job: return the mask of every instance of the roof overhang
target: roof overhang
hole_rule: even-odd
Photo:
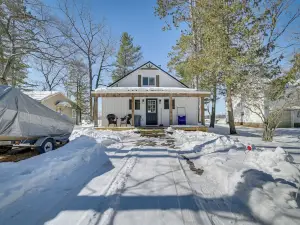
[[[67,107],[72,108],[72,104],[71,106],[70,102],[66,101],[64,101],[58,100],[60,101],[56,101],[58,102],[54,105],[62,107]]]
[[[212,94],[211,93],[207,91],[202,91],[194,89],[186,88],[176,88],[154,87],[146,87],[148,88],[142,87],[125,88],[123,87],[109,87],[107,88],[99,88],[92,92],[92,96],[95,97],[171,97],[169,96],[176,97],[208,97]]]
[[[300,106],[292,106],[285,109],[288,110],[292,110],[290,111],[296,110],[300,110]]]

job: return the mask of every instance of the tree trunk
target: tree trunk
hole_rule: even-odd
[[[270,128],[268,125],[269,124],[264,124],[263,139],[262,137],[263,141],[267,141],[269,142],[273,141],[273,138],[275,129]]]
[[[93,74],[92,76],[92,64],[91,59],[88,59],[89,69],[89,101],[90,105],[89,103],[90,117],[90,121],[94,120],[93,119],[93,105],[91,91],[92,93]]]
[[[4,70],[0,76],[0,83],[3,84],[7,85],[8,84],[7,79],[10,70],[13,62],[13,59],[11,58],[9,58],[8,61],[4,67]]]
[[[230,134],[237,134],[235,127],[234,120],[233,110],[232,103],[232,94],[231,87],[229,86],[227,86],[227,89],[226,94],[227,94],[226,98],[227,104],[228,118],[229,122]]]
[[[215,83],[213,93],[212,108],[210,120],[210,127],[213,127],[214,129],[216,114],[216,105],[217,91],[217,87]]]
[[[8,85],[8,84],[7,80],[3,77],[0,77],[0,84],[4,85]]]

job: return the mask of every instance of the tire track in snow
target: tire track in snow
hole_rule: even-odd
[[[132,155],[131,148],[117,164],[113,170],[111,175],[103,179],[103,176],[101,179],[103,184],[107,184],[99,194],[101,196],[105,196],[111,187],[111,185],[115,182],[116,178],[122,169],[123,170],[132,160]],[[46,220],[43,218],[48,218],[48,213],[49,215],[53,214],[53,219],[55,219],[54,215],[56,211],[62,211],[66,208],[68,204],[72,203],[73,198],[78,194],[78,188],[74,188],[74,189],[67,192],[55,205],[51,206],[51,209],[49,210],[47,215],[42,215],[36,220],[36,224],[41,224],[43,223],[41,222]],[[78,225],[82,224],[86,224],[88,220],[92,221],[91,220],[95,214],[95,212],[90,210],[82,213],[82,214],[74,224]],[[100,171],[103,170],[103,167],[100,167],[88,176],[86,178],[80,185],[83,188],[85,188],[94,176],[96,174]],[[118,151],[113,153],[113,155],[122,152],[122,146]],[[52,221],[49,221],[50,224],[52,224]],[[106,167],[105,163],[103,166]]]
[[[178,157],[180,155],[176,154],[176,161],[180,168],[180,171],[183,177],[188,185],[190,191],[193,197],[193,199],[200,212],[198,215],[199,215],[199,217],[198,219],[196,215],[192,215],[189,211],[189,215],[186,217],[189,217],[192,221],[188,224],[201,224],[210,225],[208,224],[214,225],[213,221],[212,221],[202,204],[199,204],[199,202],[196,198],[197,194],[194,189],[193,189],[189,179],[188,178],[182,165]],[[175,177],[174,174],[175,173],[172,167],[172,165],[170,165],[171,170],[172,170],[175,188],[176,188],[177,194],[179,197],[178,188],[177,190],[176,184],[177,182]],[[185,218],[184,212],[182,212],[182,217]],[[168,149],[168,154],[171,155],[173,154],[169,152],[169,150]],[[180,201],[179,204],[180,206]]]
[[[136,149],[131,149],[132,151],[128,152],[124,160],[125,161],[121,167],[117,170],[114,172],[113,177],[103,192],[103,196],[107,197],[114,196],[107,205],[108,205],[107,209],[101,214],[103,215],[99,215],[99,213],[93,213],[90,218],[88,224],[96,224],[103,225],[110,224],[110,223],[114,216],[120,202],[120,197],[125,186],[127,180],[129,176],[137,161],[137,156],[135,155],[139,154],[139,153],[138,149],[134,148]],[[76,224],[80,224],[85,221],[85,219],[90,215],[85,215],[83,219]],[[133,151],[134,151],[134,155],[133,156]],[[100,208],[101,210],[101,206],[100,204]]]

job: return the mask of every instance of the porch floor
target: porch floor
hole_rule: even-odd
[[[168,127],[154,126],[145,126],[137,127],[127,126],[129,127],[124,126],[120,127],[115,127],[111,126],[109,127],[95,127],[96,130],[105,130],[120,131],[137,129],[143,131],[150,131],[148,132],[155,131],[160,131],[165,129]],[[181,126],[179,125],[170,126],[175,130],[194,131],[200,131],[207,132],[208,130],[209,129],[205,126],[191,125],[185,125]]]

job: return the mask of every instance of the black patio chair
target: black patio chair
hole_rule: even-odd
[[[118,118],[116,115],[112,114],[108,114],[107,117],[108,122],[108,126],[111,124],[115,124],[113,125],[117,126],[117,122]]]
[[[129,114],[127,115],[122,118],[120,118],[121,122],[120,120],[120,125],[121,127],[123,123],[124,124],[127,126],[128,124],[131,125],[130,121],[132,117],[132,116],[133,115]]]

